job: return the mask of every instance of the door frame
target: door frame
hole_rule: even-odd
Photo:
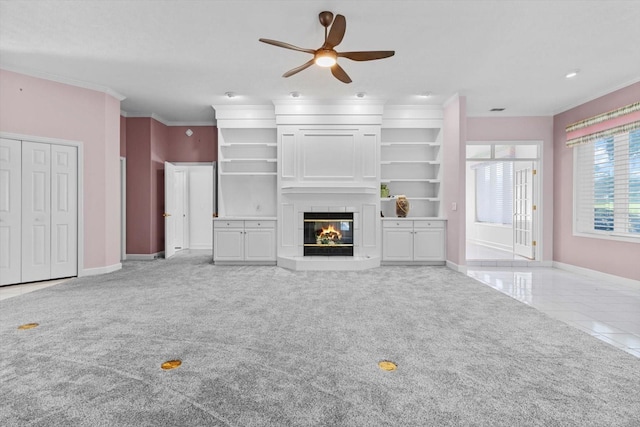
[[[68,140],[46,137],[21,134],[12,133],[0,131],[0,138],[10,139],[23,141],[70,146],[76,147],[77,151],[77,184],[78,188],[77,199],[77,277],[84,276],[84,217],[83,213],[84,203],[84,163],[83,142],[79,141]]]
[[[534,259],[528,261],[544,262],[544,253],[543,249],[545,244],[543,237],[544,221],[545,219],[543,214],[545,201],[543,199],[544,177],[544,141],[540,140],[467,140],[464,146],[464,160],[465,182],[467,179],[466,174],[468,162],[473,161],[509,161],[514,162],[533,161],[536,172],[534,179],[533,202],[536,206],[536,210],[533,212],[535,227],[531,238],[536,241],[536,246],[534,252]],[[537,145],[537,158],[511,158],[497,159],[493,158],[493,148],[491,159],[481,159],[467,158],[466,153],[466,147],[477,145]],[[464,238],[465,246],[464,250],[465,256],[465,265],[467,262],[466,245],[468,229],[465,225],[465,234]],[[465,189],[465,198],[468,196]],[[512,247],[512,253],[516,253]]]
[[[120,257],[122,261],[126,260],[126,157],[120,157],[120,175],[121,183],[120,181],[121,197],[121,240],[121,251]]]

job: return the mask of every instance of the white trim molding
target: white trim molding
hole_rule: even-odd
[[[159,252],[150,254],[126,254],[126,257],[127,261],[148,261],[157,259],[165,257],[164,256],[164,251]]]
[[[108,266],[101,267],[95,268],[83,269],[81,273],[79,271],[78,277],[98,275],[110,273],[118,270],[122,269],[122,263],[119,263]]]
[[[556,261],[553,261],[553,267],[556,268],[574,273],[597,279],[605,280],[614,283],[634,286],[640,289],[640,280],[636,280],[614,275],[595,270],[585,268]]]

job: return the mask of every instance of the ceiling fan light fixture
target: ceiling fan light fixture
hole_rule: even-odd
[[[314,60],[316,64],[321,67],[331,67],[337,63],[337,55],[335,51],[327,49],[320,49],[316,52]]]

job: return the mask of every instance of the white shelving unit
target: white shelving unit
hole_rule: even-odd
[[[277,182],[277,129],[273,128],[219,128],[218,149],[219,180],[218,216],[223,217],[276,217]]]
[[[435,127],[383,127],[381,133],[381,184],[387,184],[391,198],[381,198],[381,209],[384,217],[395,217],[395,196],[404,195],[408,198],[410,205],[409,217],[420,217],[435,218],[441,215],[441,140],[441,126]]]

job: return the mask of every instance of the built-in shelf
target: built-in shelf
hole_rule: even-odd
[[[258,128],[250,127],[252,122],[247,120],[246,127],[239,127],[229,128],[219,127],[218,150],[218,172],[219,176],[218,187],[218,206],[220,216],[237,216],[276,215],[277,151],[277,128]]]
[[[405,195],[410,203],[409,217],[436,217],[440,214],[441,178],[441,127],[420,127],[420,123],[410,120],[406,123],[402,120],[398,119],[393,121],[393,126],[389,121],[389,127],[383,127],[381,134],[381,172],[380,183],[386,185],[391,196]],[[395,197],[381,198],[381,210],[384,216],[394,217],[395,212]]]

